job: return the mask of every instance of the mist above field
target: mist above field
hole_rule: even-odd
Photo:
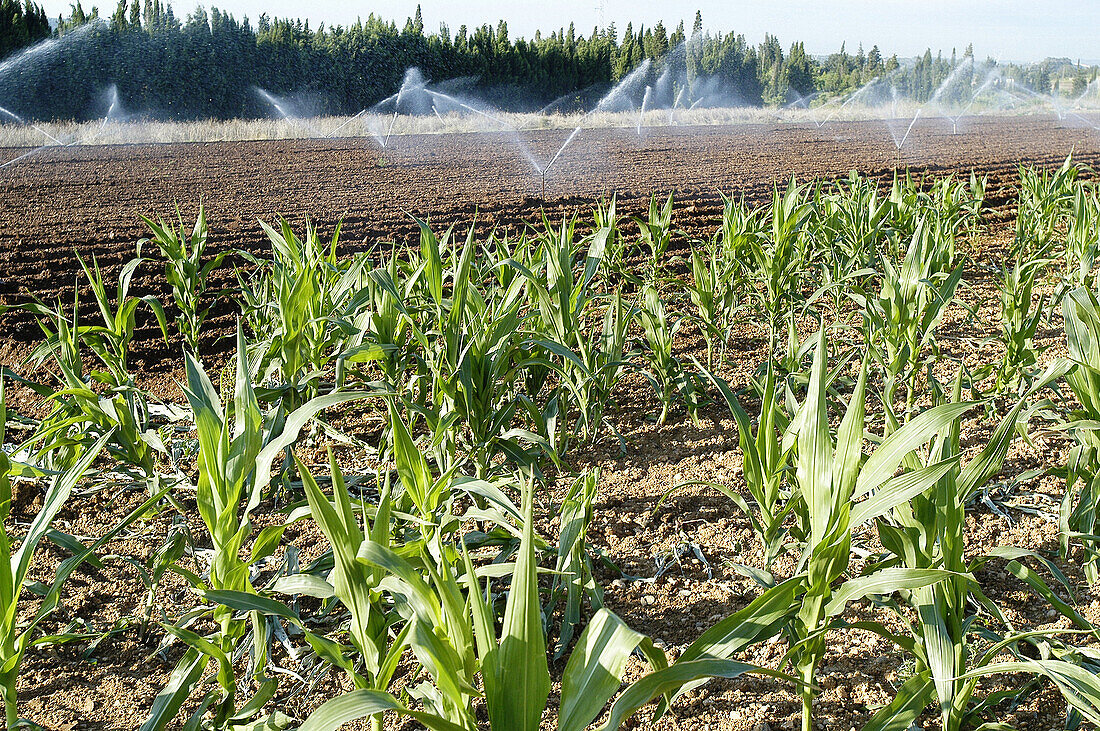
[[[877,47],[840,50],[821,60],[809,55],[800,41],[787,46],[772,35],[756,46],[735,32],[708,32],[700,14],[689,29],[682,22],[671,31],[664,25],[595,29],[587,35],[572,27],[544,36],[512,40],[506,23],[428,33],[418,13],[402,25],[374,16],[352,26],[313,28],[306,22],[260,17],[254,24],[215,9],[197,10],[181,21],[167,4],[122,2],[108,22],[76,5],[70,17],[60,19],[54,37],[43,39],[40,10],[33,11],[34,29],[24,17],[20,31],[0,29],[0,50],[12,47],[12,37],[39,43],[0,60],[0,105],[24,120],[95,120],[106,116],[108,89],[117,89],[117,108],[142,121],[357,115],[398,92],[409,68],[417,67],[435,92],[475,102],[466,106],[512,112],[589,113],[615,87],[648,62],[648,70],[628,101],[631,108],[677,108],[677,101],[704,107],[818,107],[846,98],[877,79],[888,78],[898,98],[926,103],[959,66],[996,66],[998,76],[1045,98],[1079,99],[1096,77],[1096,67],[1081,67],[1068,60],[1053,60],[1025,67],[977,61],[969,48],[905,59]],[[284,101],[284,114],[255,88]],[[443,111],[437,103],[416,112],[428,116]]]

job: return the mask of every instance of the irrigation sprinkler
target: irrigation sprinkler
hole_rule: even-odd
[[[674,117],[677,107],[680,106],[687,87],[683,86],[680,90],[675,99],[669,113],[669,123],[670,125],[674,124]]]
[[[896,167],[900,166],[901,160],[902,150],[913,128],[923,109],[923,106],[917,109],[911,122],[900,142],[896,143],[897,152],[896,161]]]
[[[577,126],[567,138],[560,148],[550,160],[545,167],[540,170],[541,181],[542,185],[542,198],[545,199],[545,188],[546,176],[556,161],[581,130],[582,126]]]
[[[388,146],[388,143],[398,117],[399,112],[395,109],[394,113],[382,142],[382,146],[385,150]]]

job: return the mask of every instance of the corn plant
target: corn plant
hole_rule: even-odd
[[[916,233],[919,224],[932,225],[943,244],[936,249],[936,268],[943,270],[953,267],[956,259],[956,239],[959,234],[975,230],[984,198],[986,179],[972,175],[969,184],[951,176],[935,179],[928,185],[907,174],[904,179],[894,178],[889,199],[893,207],[892,227],[897,234],[891,242],[900,247]],[[892,253],[898,258],[905,254],[900,250]]]
[[[754,227],[754,216],[741,216],[725,223],[723,237],[726,247],[735,246],[735,256],[746,268],[747,278],[757,286],[751,293],[766,316],[766,324],[770,352],[775,350],[782,318],[794,321],[796,307],[802,300],[802,273],[806,251],[805,226],[811,214],[811,206],[804,187],[797,185],[793,179],[782,194],[777,187],[773,189],[769,226],[761,230]]]
[[[216,602],[217,593],[255,594],[250,574],[251,566],[275,552],[285,524],[267,527],[256,536],[249,554],[242,551],[253,532],[251,514],[258,506],[270,478],[271,465],[278,454],[293,443],[309,420],[323,409],[365,396],[357,392],[332,393],[312,400],[284,417],[277,411],[274,420],[266,424],[248,373],[244,335],[238,326],[232,420],[199,360],[186,354],[187,385],[184,390],[193,411],[199,445],[196,503],[212,547],[210,566],[204,577],[180,571],[215,604],[175,624],[163,624],[170,636],[189,646],[142,727],[143,731],[157,731],[169,723],[200,682],[210,662],[218,664],[217,688],[205,693],[199,703],[202,711],[212,707],[214,728],[226,728],[243,723],[255,715],[276,690],[276,681],[264,675],[267,662],[267,621],[260,611],[250,611],[244,620],[230,606]],[[232,661],[251,625],[252,639],[251,674],[260,686],[252,700],[240,708],[236,707],[237,680]],[[207,613],[217,628],[210,636],[201,636],[186,626]]]
[[[875,181],[862,177],[853,170],[847,180],[839,182],[835,191],[827,195],[818,195],[814,208],[814,225],[822,228],[825,240],[841,241],[846,250],[845,255],[862,267],[872,264],[893,234],[893,209],[888,198],[881,196]]]
[[[754,436],[750,418],[738,401],[728,383],[706,370],[706,375],[722,395],[737,424],[739,447],[742,453],[742,470],[748,492],[757,506],[755,513],[739,494],[725,488],[721,488],[747,516],[753,529],[764,548],[764,569],[766,583],[774,583],[771,574],[773,562],[784,551],[787,534],[785,522],[799,496],[792,493],[785,485],[793,444],[783,444],[783,436],[790,421],[779,402],[774,368],[769,364],[762,390],[760,411]],[[795,535],[804,541],[805,536]]]
[[[203,263],[208,237],[208,226],[204,209],[201,205],[192,231],[188,235],[178,208],[179,224],[178,230],[163,221],[154,222],[145,216],[141,217],[153,234],[151,241],[159,250],[165,261],[165,278],[170,287],[178,313],[175,319],[178,333],[192,353],[199,353],[199,336],[210,308],[202,305],[210,273],[221,266],[227,252],[222,252]],[[139,245],[146,243],[151,240],[143,240]]]
[[[405,647],[406,633],[399,633],[390,644],[391,619],[383,601],[380,585],[384,575],[381,569],[371,567],[357,560],[358,552],[368,540],[383,548],[389,549],[391,501],[388,485],[379,497],[373,523],[365,522],[362,527],[350,500],[343,476],[330,449],[329,459],[333,488],[333,501],[329,501],[305,466],[297,462],[312,515],[328,541],[333,552],[334,566],[331,579],[331,594],[347,607],[351,616],[349,633],[353,646],[362,659],[364,672],[360,674],[349,662],[342,663],[356,688],[369,688],[383,692],[388,687]],[[376,729],[382,729],[381,717],[375,715],[371,722]],[[313,643],[317,647],[320,643],[314,638]]]
[[[593,516],[593,503],[596,498],[600,473],[597,467],[578,476],[566,492],[560,507],[560,529],[554,582],[548,603],[542,614],[548,618],[556,604],[563,603],[562,616],[554,658],[560,658],[571,642],[575,628],[581,621],[582,603],[585,597],[590,598],[593,609],[598,610],[603,606],[603,594],[593,575],[593,565],[587,542],[588,532]]]
[[[101,436],[66,470],[50,479],[41,507],[17,547],[8,530],[12,499],[11,478],[22,470],[0,449],[0,695],[4,703],[6,728],[13,729],[24,725],[17,713],[17,687],[21,662],[27,649],[50,639],[35,637],[35,631],[39,624],[57,609],[63,586],[73,571],[163,497],[163,491],[155,495],[89,546],[60,564],[41,602],[33,604],[28,617],[19,602],[37,546],[50,530],[54,518],[67,501],[72,491],[112,436],[108,431]],[[7,414],[3,382],[0,380],[0,444],[3,443]]]
[[[829,195],[816,194],[811,225],[817,230],[816,237],[817,251],[813,258],[821,272],[822,284],[808,299],[812,302],[824,295],[829,295],[835,316],[839,318],[845,304],[852,299],[853,292],[864,293],[876,272],[873,266],[893,235],[891,215],[894,209],[886,199],[880,197],[875,184],[860,177],[853,171],[846,184],[840,184],[837,192]]]
[[[1068,285],[1085,286],[1093,270],[1100,247],[1100,199],[1095,188],[1079,182],[1074,187],[1073,193],[1072,210],[1066,235],[1064,262],[1065,270],[1064,279]]]
[[[1006,351],[998,368],[995,387],[998,393],[1018,393],[1029,385],[1041,353],[1034,343],[1035,335],[1043,316],[1043,308],[1032,301],[1036,280],[1044,271],[1050,260],[1042,257],[1040,253],[1029,258],[1023,258],[1018,254],[1011,264],[1003,265],[1000,278],[997,283],[1001,307],[1001,327],[997,335]]]
[[[696,310],[697,320],[705,335],[707,351],[707,369],[714,368],[714,344],[718,344],[720,357],[724,357],[737,310],[737,288],[739,283],[734,262],[724,255],[720,240],[712,239],[704,252],[692,245],[691,259],[692,281],[684,286]]]
[[[993,559],[1008,559],[1008,571],[1086,630],[1091,626],[1052,592],[1043,580],[1023,563],[1024,558],[1036,559],[1068,588],[1068,581],[1052,563],[1029,550],[1001,547],[978,557],[967,557],[965,508],[978,491],[1000,471],[1028,397],[1063,376],[1070,366],[1063,361],[1054,363],[1001,421],[988,444],[965,465],[960,465],[960,428],[957,421],[933,440],[921,459],[915,451],[907,459],[915,469],[950,463],[951,468],[923,492],[894,507],[891,521],[878,520],[878,532],[886,553],[882,560],[871,562],[865,570],[866,576],[901,566],[916,570],[935,568],[949,572],[941,582],[899,593],[903,603],[916,613],[917,621],[910,624],[914,643],[902,642],[916,657],[916,673],[903,686],[896,700],[877,714],[868,728],[897,727],[912,722],[929,701],[937,702],[944,731],[956,731],[978,725],[988,702],[972,703],[979,677],[1004,671],[993,659],[1007,650],[1026,666],[1031,662],[1019,645],[1049,646],[1050,638],[1039,633],[1016,633],[973,578],[975,572]],[[1067,660],[1053,659],[1042,672],[1033,664],[1024,671],[1034,674],[1073,672]],[[978,608],[1010,629],[1006,637],[978,624]],[[963,405],[961,371],[946,407]],[[1022,695],[1030,688],[1025,684],[995,695],[995,701]],[[891,638],[891,634],[884,626],[871,622],[863,626]],[[886,603],[905,615],[898,603],[890,600]],[[1067,701],[1075,706],[1074,694],[1067,692]]]
[[[688,373],[680,359],[674,353],[674,338],[685,321],[683,317],[671,319],[655,287],[646,284],[642,293],[642,300],[636,315],[643,332],[646,347],[642,352],[649,363],[649,369],[643,372],[643,376],[650,382],[661,402],[661,411],[657,419],[658,424],[664,424],[671,407],[678,397],[686,406],[690,416],[696,421],[700,399],[699,390],[692,374]]]
[[[1070,155],[1056,172],[1050,173],[1042,169],[1021,165],[1019,169],[1020,195],[1017,216],[1023,220],[1023,226],[1030,232],[1029,241],[1040,249],[1047,247],[1066,226],[1074,203],[1074,188],[1079,173]]]
[[[490,272],[478,270],[476,241],[472,227],[462,248],[452,247],[446,267],[434,235],[421,241],[429,243],[423,266],[425,286],[428,292],[427,321],[417,329],[421,334],[422,373],[417,378],[426,383],[424,403],[416,405],[431,431],[440,437],[439,463],[443,471],[450,470],[458,449],[474,464],[478,477],[487,477],[495,468],[494,458],[502,454],[523,465],[532,465],[536,450],[545,447],[534,433],[513,427],[513,420],[520,403],[518,392],[531,357],[522,326],[525,285],[524,277],[513,278],[506,289],[488,288],[483,292],[478,286]],[[449,288],[450,298],[443,296]]]
[[[114,313],[102,287],[94,288],[106,326],[80,325],[79,299],[74,302],[71,320],[59,305],[56,310],[35,305],[39,325],[45,336],[42,343],[29,355],[32,362],[53,361],[60,389],[45,388],[52,409],[39,425],[33,438],[36,457],[46,467],[66,468],[81,450],[101,435],[110,432],[112,436],[108,449],[119,462],[123,471],[136,467],[142,480],[156,479],[157,457],[168,453],[150,415],[151,396],[136,384],[126,365],[138,299],[126,297],[127,285],[120,285],[121,306]],[[84,353],[90,349],[103,368],[85,372]],[[121,281],[129,281],[125,272]]]
[[[629,244],[627,238],[623,236],[619,228],[617,209],[617,197],[613,194],[610,201],[598,200],[593,211],[593,240],[602,240],[604,250],[603,269],[601,273],[605,275],[605,285],[609,284],[606,280],[606,275],[614,275],[624,278],[629,278],[633,276],[624,265],[624,261],[629,254]]]
[[[429,564],[418,567],[395,552],[368,541],[359,552],[360,560],[383,569],[392,577],[387,581],[412,628],[407,635],[412,651],[434,680],[433,689],[417,688],[423,710],[413,709],[389,693],[367,689],[356,690],[322,704],[302,726],[303,731],[333,730],[351,720],[393,711],[435,731],[472,731],[483,728],[472,707],[472,698],[484,695],[489,730],[537,731],[546,710],[551,684],[540,606],[531,493],[526,491],[523,528],[498,635],[489,584],[482,590],[482,575],[463,551],[461,573],[455,575],[444,562],[437,571]],[[649,638],[632,630],[608,609],[599,609],[583,631],[566,664],[555,726],[563,731],[580,731],[590,725],[620,687],[628,658],[639,649],[655,670],[627,687],[617,697],[600,729],[607,731],[617,728],[647,702],[688,684],[716,676],[731,678],[750,672],[785,678],[777,672],[742,663],[703,655],[671,666]],[[479,675],[482,689],[474,685]]]
[[[336,387],[345,386],[349,364],[376,363],[382,372],[382,381],[388,389],[396,391],[404,386],[409,373],[416,366],[415,349],[418,338],[414,316],[408,308],[414,282],[406,279],[394,252],[386,264],[366,273],[366,285],[348,304],[345,317],[339,325],[347,334],[343,352],[338,356],[336,368]]]
[[[259,266],[249,280],[239,271],[238,278],[248,307],[246,311],[256,339],[248,348],[255,361],[252,371],[262,384],[275,383],[259,392],[264,401],[279,399],[285,414],[328,389],[322,379],[345,351],[352,328],[345,324],[354,316],[347,308],[364,284],[366,261],[362,256],[341,263],[336,254],[340,231],[339,224],[327,245],[312,225],[307,224],[305,237],[298,237],[284,218],[278,231],[262,223],[272,247],[273,259]]]
[[[647,270],[648,281],[654,282],[658,279],[665,263],[665,258],[674,233],[672,223],[673,197],[671,193],[662,206],[658,204],[656,196],[651,196],[647,220],[635,218],[635,222],[639,227],[641,243],[649,250],[649,260]]]
[[[934,227],[923,221],[918,224],[901,265],[897,266],[887,257],[883,257],[883,286],[878,296],[863,299],[864,326],[866,339],[882,369],[884,380],[884,399],[892,402],[899,386],[904,384],[906,411],[912,408],[917,394],[917,379],[927,359],[936,355],[935,331],[953,297],[962,277],[965,262],[960,262],[952,271],[939,268],[950,259],[942,249],[944,242]]]
[[[815,671],[826,649],[825,632],[836,623],[847,602],[872,594],[885,594],[936,584],[950,573],[940,569],[894,569],[866,577],[849,578],[838,584],[845,575],[850,561],[852,530],[864,522],[876,518],[936,483],[952,466],[951,460],[893,476],[913,448],[949,426],[965,409],[960,407],[929,411],[888,436],[868,458],[863,457],[862,446],[866,408],[865,393],[868,366],[865,361],[834,441],[830,432],[826,404],[826,344],[823,332],[819,336],[808,388],[788,435],[796,443],[795,484],[801,499],[794,509],[802,514],[799,520],[808,527],[804,551],[799,563],[801,589],[785,631],[792,647],[786,655],[801,683],[802,729],[811,731]]]
[[[136,297],[129,294],[130,282],[138,266],[142,263],[142,259],[133,259],[122,268],[115,289],[113,306],[107,290],[107,284],[98,263],[94,259],[91,269],[78,254],[78,260],[90,285],[103,325],[82,327],[80,337],[96,355],[108,370],[110,380],[103,378],[98,380],[115,385],[127,382],[129,378],[128,361],[130,346],[135,330],[137,308],[144,303],[155,316],[162,334],[167,342],[166,318],[159,302],[153,296]]]
[[[1083,569],[1090,584],[1095,584],[1100,578],[1100,548],[1096,538],[1100,512],[1100,434],[1095,427],[1100,419],[1100,303],[1089,289],[1082,287],[1069,292],[1062,301],[1069,355],[1075,367],[1066,377],[1067,383],[1079,402],[1081,409],[1071,413],[1068,427],[1078,444],[1070,451],[1066,472],[1066,487],[1060,513],[1060,540],[1062,556],[1068,556],[1071,540],[1080,540],[1085,556]]]
[[[514,386],[522,371],[527,355],[522,341],[521,308],[523,288],[519,279],[507,291],[496,295],[487,301],[471,290],[465,303],[458,306],[464,311],[453,323],[460,328],[456,334],[461,344],[457,361],[450,363],[445,376],[451,385],[448,398],[461,424],[465,426],[464,449],[474,464],[478,477],[486,477],[491,471],[494,458],[503,452],[525,464],[532,459],[526,455],[522,442],[533,442],[531,435],[513,429],[512,422],[518,406]]]
[[[545,222],[546,232],[540,246],[540,266],[533,271],[516,260],[505,262],[525,277],[528,293],[537,307],[538,317],[528,319],[533,357],[524,365],[528,375],[528,389],[524,400],[532,421],[542,424],[541,434],[559,458],[565,453],[574,430],[571,412],[575,412],[581,438],[590,439],[595,437],[603,422],[603,410],[626,367],[625,350],[628,326],[633,313],[625,308],[618,290],[603,298],[597,293],[595,281],[603,265],[610,228],[599,229],[590,239],[578,277],[574,270],[579,253],[574,241],[574,222],[570,219],[556,232]],[[562,383],[541,407],[536,400],[545,379],[530,377],[540,366],[557,373]],[[591,326],[592,311],[600,300],[606,301],[601,329]]]
[[[718,233],[724,255],[728,258],[734,258],[740,254],[747,251],[755,239],[764,234],[764,208],[749,209],[743,199],[737,200],[722,193],[721,197],[723,202],[723,210],[721,227]]]

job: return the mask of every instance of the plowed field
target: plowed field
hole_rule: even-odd
[[[790,125],[583,131],[558,159],[544,183],[513,138],[499,135],[448,135],[394,138],[386,151],[363,139],[48,148],[0,170],[0,305],[70,296],[83,277],[74,250],[113,271],[134,256],[135,242],[147,233],[138,215],[193,217],[200,202],[206,206],[215,249],[267,250],[259,221],[288,215],[297,227],[307,216],[327,234],[343,220],[343,248],[348,251],[417,234],[409,214],[430,218],[432,225],[510,229],[579,210],[583,219],[597,197],[616,193],[621,214],[642,215],[651,194],[676,194],[673,224],[691,236],[710,237],[720,222],[723,193],[763,202],[775,182],[842,178],[853,168],[888,183],[899,167],[922,173],[988,174],[986,226],[974,250],[1000,249],[1015,217],[1017,167],[1021,163],[1055,167],[1071,152],[1086,165],[1100,165],[1100,134],[1049,118],[969,119],[957,135],[944,120],[920,120],[900,155],[884,122],[830,123],[821,128]],[[680,414],[661,427],[646,420],[659,406],[639,377],[621,386],[613,408],[622,443],[608,438],[578,453],[573,466],[603,470],[589,541],[625,572],[599,571],[607,606],[676,657],[709,626],[756,598],[760,588],[733,568],[736,561],[757,565],[763,554],[744,515],[724,495],[703,486],[688,487],[664,501],[670,486],[694,480],[743,487],[736,429],[724,408],[707,408],[700,426]],[[144,589],[133,566],[121,560],[82,568],[68,581],[62,607],[42,630],[61,632],[78,617],[95,643],[76,642],[28,652],[20,677],[21,713],[53,731],[137,728],[168,678],[176,659],[156,650],[160,632],[146,633],[122,620],[143,613]],[[894,696],[909,659],[891,644],[867,632],[831,633],[816,704],[819,728],[857,729]],[[643,714],[625,727],[693,731],[769,731],[797,727],[800,701],[790,689],[766,679],[713,682],[686,695],[656,727]],[[1058,532],[1049,510],[1061,500],[1062,479],[1048,474],[1028,480],[1019,496],[989,495],[967,515],[970,551],[1015,544],[1056,556]],[[981,266],[968,269],[967,307],[954,307],[942,325],[945,353],[972,366],[990,362],[989,339],[1000,316],[998,294]],[[71,501],[57,517],[65,533],[100,536],[144,496],[103,490]],[[135,367],[158,396],[179,403],[182,358],[178,343],[167,349],[150,322],[135,343]],[[1055,614],[999,569],[985,569],[977,579],[1013,622],[1030,628],[1055,624]],[[1048,684],[1019,707],[997,706],[985,717],[1028,731],[1061,728],[1066,705]],[[1014,445],[1005,472],[1016,475],[1064,464],[1071,441],[1063,432]],[[42,336],[29,314],[0,313],[0,365],[14,366]],[[767,354],[766,339],[749,327],[736,333],[728,378],[742,386]],[[167,509],[138,534],[112,541],[111,552],[144,560],[164,539],[174,514]],[[346,689],[334,674],[311,693],[280,695],[272,704],[299,718]],[[1058,562],[1078,590],[1079,608],[1089,621],[1100,624],[1100,592],[1087,587],[1079,565]],[[214,339],[230,330],[235,312],[227,303],[210,324],[211,338],[201,350],[213,362],[228,355],[229,339]],[[158,611],[182,614],[199,600],[172,577],[157,595]],[[569,131],[526,132],[525,142],[535,160],[551,160]],[[161,267],[148,262],[139,271],[132,290],[170,300]],[[12,520],[27,524],[41,507],[40,490],[23,487],[13,500]],[[327,546],[311,523],[284,535],[309,559]],[[47,581],[68,553],[44,541],[31,578]],[[781,642],[753,647],[746,660],[774,667],[786,648]],[[1061,323],[1047,324],[1036,339],[1059,353],[1065,338]],[[266,500],[255,516],[259,525],[283,520],[277,506]],[[1020,681],[1015,675],[983,683],[982,693],[994,693]],[[988,425],[974,419],[963,426],[966,437],[988,438]],[[689,333],[679,347],[701,355],[704,338]],[[211,287],[231,286],[233,266],[224,266]],[[850,619],[880,619],[874,607],[860,606]],[[540,533],[554,535],[553,515],[538,516]],[[17,408],[38,403],[14,387]],[[28,151],[0,148],[0,164]],[[203,530],[194,512],[184,517],[197,536]],[[310,464],[323,462],[321,451],[303,452]],[[932,728],[935,712],[928,711],[920,722]],[[791,560],[777,570],[794,572]]]
[[[854,169],[889,180],[899,165],[919,172],[974,171],[990,174],[988,204],[996,209],[1012,202],[1016,166],[1021,162],[1054,166],[1072,151],[1086,164],[1100,160],[1100,137],[1094,129],[1061,125],[1054,117],[970,118],[955,135],[946,120],[922,119],[913,128],[900,155],[885,121],[831,122],[822,127],[789,125],[671,128],[583,130],[550,168],[545,183],[521,150],[525,145],[539,165],[552,158],[570,132],[557,130],[525,132],[521,145],[516,135],[470,134],[394,137],[385,151],[368,139],[272,141],[46,148],[0,171],[0,303],[11,304],[33,295],[50,302],[76,281],[80,268],[72,252],[95,257],[108,270],[132,258],[136,241],[147,233],[138,215],[170,216],[178,204],[188,219],[202,202],[208,210],[215,246],[262,250],[265,240],[257,219],[310,218],[326,232],[343,219],[343,240],[349,249],[412,235],[416,230],[408,214],[429,217],[434,226],[467,225],[476,218],[480,227],[508,226],[537,221],[543,209],[552,214],[579,207],[583,214],[597,197],[615,192],[623,213],[639,213],[652,193],[676,192],[678,225],[689,232],[709,235],[721,209],[720,192],[759,200],[774,182],[795,176],[802,180],[839,177]],[[37,338],[39,329],[23,314],[0,315],[0,337],[9,342]],[[0,149],[0,161],[12,160],[27,150]],[[892,133],[898,138],[908,124],[896,122]],[[228,285],[231,267],[221,272]]]

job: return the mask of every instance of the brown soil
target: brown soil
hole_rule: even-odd
[[[384,155],[365,140],[297,141],[75,148],[43,152],[0,172],[0,304],[15,304],[33,296],[49,301],[70,290],[79,271],[73,249],[112,268],[128,260],[144,230],[138,214],[172,216],[177,201],[189,219],[200,201],[207,205],[215,247],[264,250],[264,237],[255,219],[308,216],[327,232],[342,218],[347,251],[416,233],[406,213],[432,217],[433,227],[468,224],[477,212],[479,229],[514,227],[577,209],[586,217],[594,197],[615,191],[625,214],[641,214],[652,192],[676,191],[675,224],[693,236],[711,236],[721,213],[720,191],[762,200],[777,180],[835,178],[854,168],[887,181],[893,174],[897,153],[881,121],[810,127],[786,126],[650,130],[641,140],[630,130],[586,131],[554,167],[542,201],[539,182],[509,139],[470,135],[398,139]],[[665,490],[684,480],[710,480],[743,489],[736,430],[724,409],[709,409],[698,427],[678,412],[661,428],[646,421],[658,404],[638,381],[623,384],[614,417],[627,443],[625,455],[609,436],[574,458],[574,467],[602,466],[603,474],[592,539],[634,582],[607,570],[600,574],[609,607],[636,629],[655,637],[673,658],[714,622],[748,603],[760,590],[728,565],[731,560],[758,565],[761,551],[744,516],[719,492],[700,487],[684,488],[654,511]],[[21,714],[56,730],[136,728],[165,681],[179,652],[156,653],[159,635],[115,622],[140,614],[145,591],[134,568],[120,560],[79,569],[66,588],[63,606],[45,628],[54,632],[81,620],[90,634],[112,631],[97,645],[81,642],[29,651],[20,685]],[[902,163],[917,171],[989,174],[987,227],[979,259],[999,250],[1014,212],[1015,167],[1021,162],[1057,166],[1073,148],[1084,163],[1100,162],[1095,132],[1060,127],[1051,119],[974,120],[961,135],[933,120],[915,126]],[[821,729],[857,728],[891,696],[906,668],[904,654],[870,634],[836,632],[818,679],[823,689],[817,707]],[[751,730],[797,728],[797,696],[774,681],[751,678],[711,683],[684,696],[657,728]],[[992,495],[1009,520],[979,503],[970,515],[971,554],[1007,543],[1055,554],[1058,527],[1026,509],[1056,505],[1061,484],[1049,475]],[[958,307],[942,326],[946,355],[974,364],[996,357],[983,343],[998,315],[990,281],[972,268],[971,288],[960,295],[980,313],[977,320]],[[136,491],[75,496],[59,517],[61,531],[87,537],[101,534],[142,499]],[[985,589],[1021,627],[1063,626],[995,564],[979,577]],[[147,323],[136,349],[153,391],[178,403],[181,366],[176,344],[167,350]],[[990,717],[1026,730],[1059,726],[1065,704],[1047,687],[1018,709],[1000,708]],[[1043,435],[1032,445],[1016,442],[1004,481],[1029,469],[1062,464],[1069,443],[1064,436]],[[19,313],[0,314],[0,364],[15,368],[40,334],[32,320]],[[161,544],[176,513],[167,511],[111,543],[108,551],[142,561]],[[747,326],[735,334],[728,379],[741,386],[764,356],[763,334]],[[310,695],[283,699],[287,711],[302,716],[346,686],[334,675]],[[173,616],[195,602],[181,582],[169,579],[157,595],[156,610]],[[1061,567],[1078,584],[1080,610],[1100,622],[1100,601],[1072,562]],[[311,524],[286,534],[308,561],[324,544]],[[14,500],[13,523],[33,518],[41,497],[25,484]],[[47,580],[65,552],[43,542],[31,578]],[[565,133],[529,133],[533,154],[547,160]],[[146,264],[134,287],[168,299],[155,267]],[[755,648],[747,660],[774,666],[787,648],[780,641]],[[849,618],[891,619],[865,601],[851,606]],[[975,416],[964,432],[974,446],[990,424]],[[698,334],[685,329],[680,348],[697,352],[703,343]],[[1056,352],[1063,336],[1056,322],[1041,337]],[[225,305],[211,329],[225,333],[233,319]],[[280,520],[274,504],[263,505],[258,525]],[[657,560],[681,557],[657,579]],[[1017,679],[993,679],[981,686],[993,691]],[[539,530],[552,537],[556,526],[547,513]],[[186,519],[197,537],[202,531],[193,510]],[[209,345],[224,357],[227,346],[212,339]],[[644,712],[630,728],[646,727]],[[0,161],[16,155],[0,149]],[[231,282],[230,267],[219,284]]]

